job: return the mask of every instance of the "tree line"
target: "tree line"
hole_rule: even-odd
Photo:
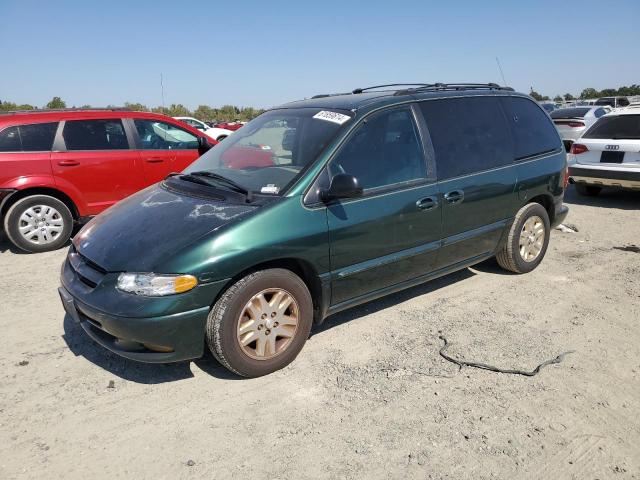
[[[640,95],[640,85],[636,84],[629,86],[623,86],[616,89],[610,88],[599,90],[592,88],[583,89],[581,93],[576,97],[570,93],[566,93],[563,95],[556,95],[553,99],[555,102],[568,101],[580,99],[590,99],[603,97],[620,96],[633,96]],[[530,95],[538,101],[547,101],[552,99],[548,96],[543,96],[532,88],[531,87]]]
[[[220,108],[216,108],[206,105],[201,105],[192,111],[181,104],[172,104],[167,107],[159,106],[150,108],[144,104],[138,103],[125,102],[123,107],[135,111],[146,111],[163,114],[171,116],[191,116],[204,121],[231,121],[235,120],[248,121],[263,113],[265,109],[259,109],[251,107],[239,107],[232,105],[224,105]],[[39,107],[28,104],[17,104],[13,102],[5,101],[0,101],[0,111],[31,110],[35,110]],[[60,109],[67,108],[67,103],[59,97],[52,97],[54,98],[41,108],[48,109]],[[77,108],[91,108],[91,105],[82,105]],[[109,105],[105,108],[117,108],[117,106]]]

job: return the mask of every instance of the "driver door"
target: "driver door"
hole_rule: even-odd
[[[435,180],[433,164],[428,167],[414,110],[408,105],[374,114],[363,121],[328,165],[329,177],[342,172],[355,176],[363,190],[363,196],[333,202],[327,206],[332,276],[332,305],[357,301],[382,290],[426,274],[433,270],[441,236],[441,207],[438,201],[438,186]]]

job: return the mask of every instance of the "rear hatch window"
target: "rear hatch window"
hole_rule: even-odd
[[[584,138],[595,139],[640,139],[640,115],[619,115],[615,116],[605,116],[601,118],[585,133]]]
[[[590,108],[571,108],[561,109],[553,111],[550,115],[552,119],[563,118],[581,118],[585,116],[589,112]]]

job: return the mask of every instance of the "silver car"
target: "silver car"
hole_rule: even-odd
[[[581,107],[562,108],[551,112],[550,115],[563,141],[566,151],[569,151],[572,143],[576,140],[581,137],[584,132],[600,118],[611,111],[611,107],[607,106],[579,106]]]

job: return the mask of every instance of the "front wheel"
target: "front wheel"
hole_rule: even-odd
[[[206,329],[207,343],[213,355],[229,370],[244,377],[256,377],[268,374],[280,369],[292,362],[301,350],[309,335],[313,317],[313,302],[307,286],[297,275],[286,269],[269,269],[252,273],[243,278],[230,287],[214,305],[208,317]]]
[[[32,195],[19,200],[9,208],[4,220],[4,228],[8,238],[14,245],[22,250],[33,253],[55,250],[62,247],[70,238],[73,228],[73,217],[68,207],[61,201],[56,198],[46,195]]]
[[[546,209],[537,203],[530,203],[521,208],[517,213],[510,229],[506,243],[503,248],[496,256],[499,265],[506,270],[518,273],[528,273],[537,267],[544,257],[548,246],[550,233],[550,222]]]

